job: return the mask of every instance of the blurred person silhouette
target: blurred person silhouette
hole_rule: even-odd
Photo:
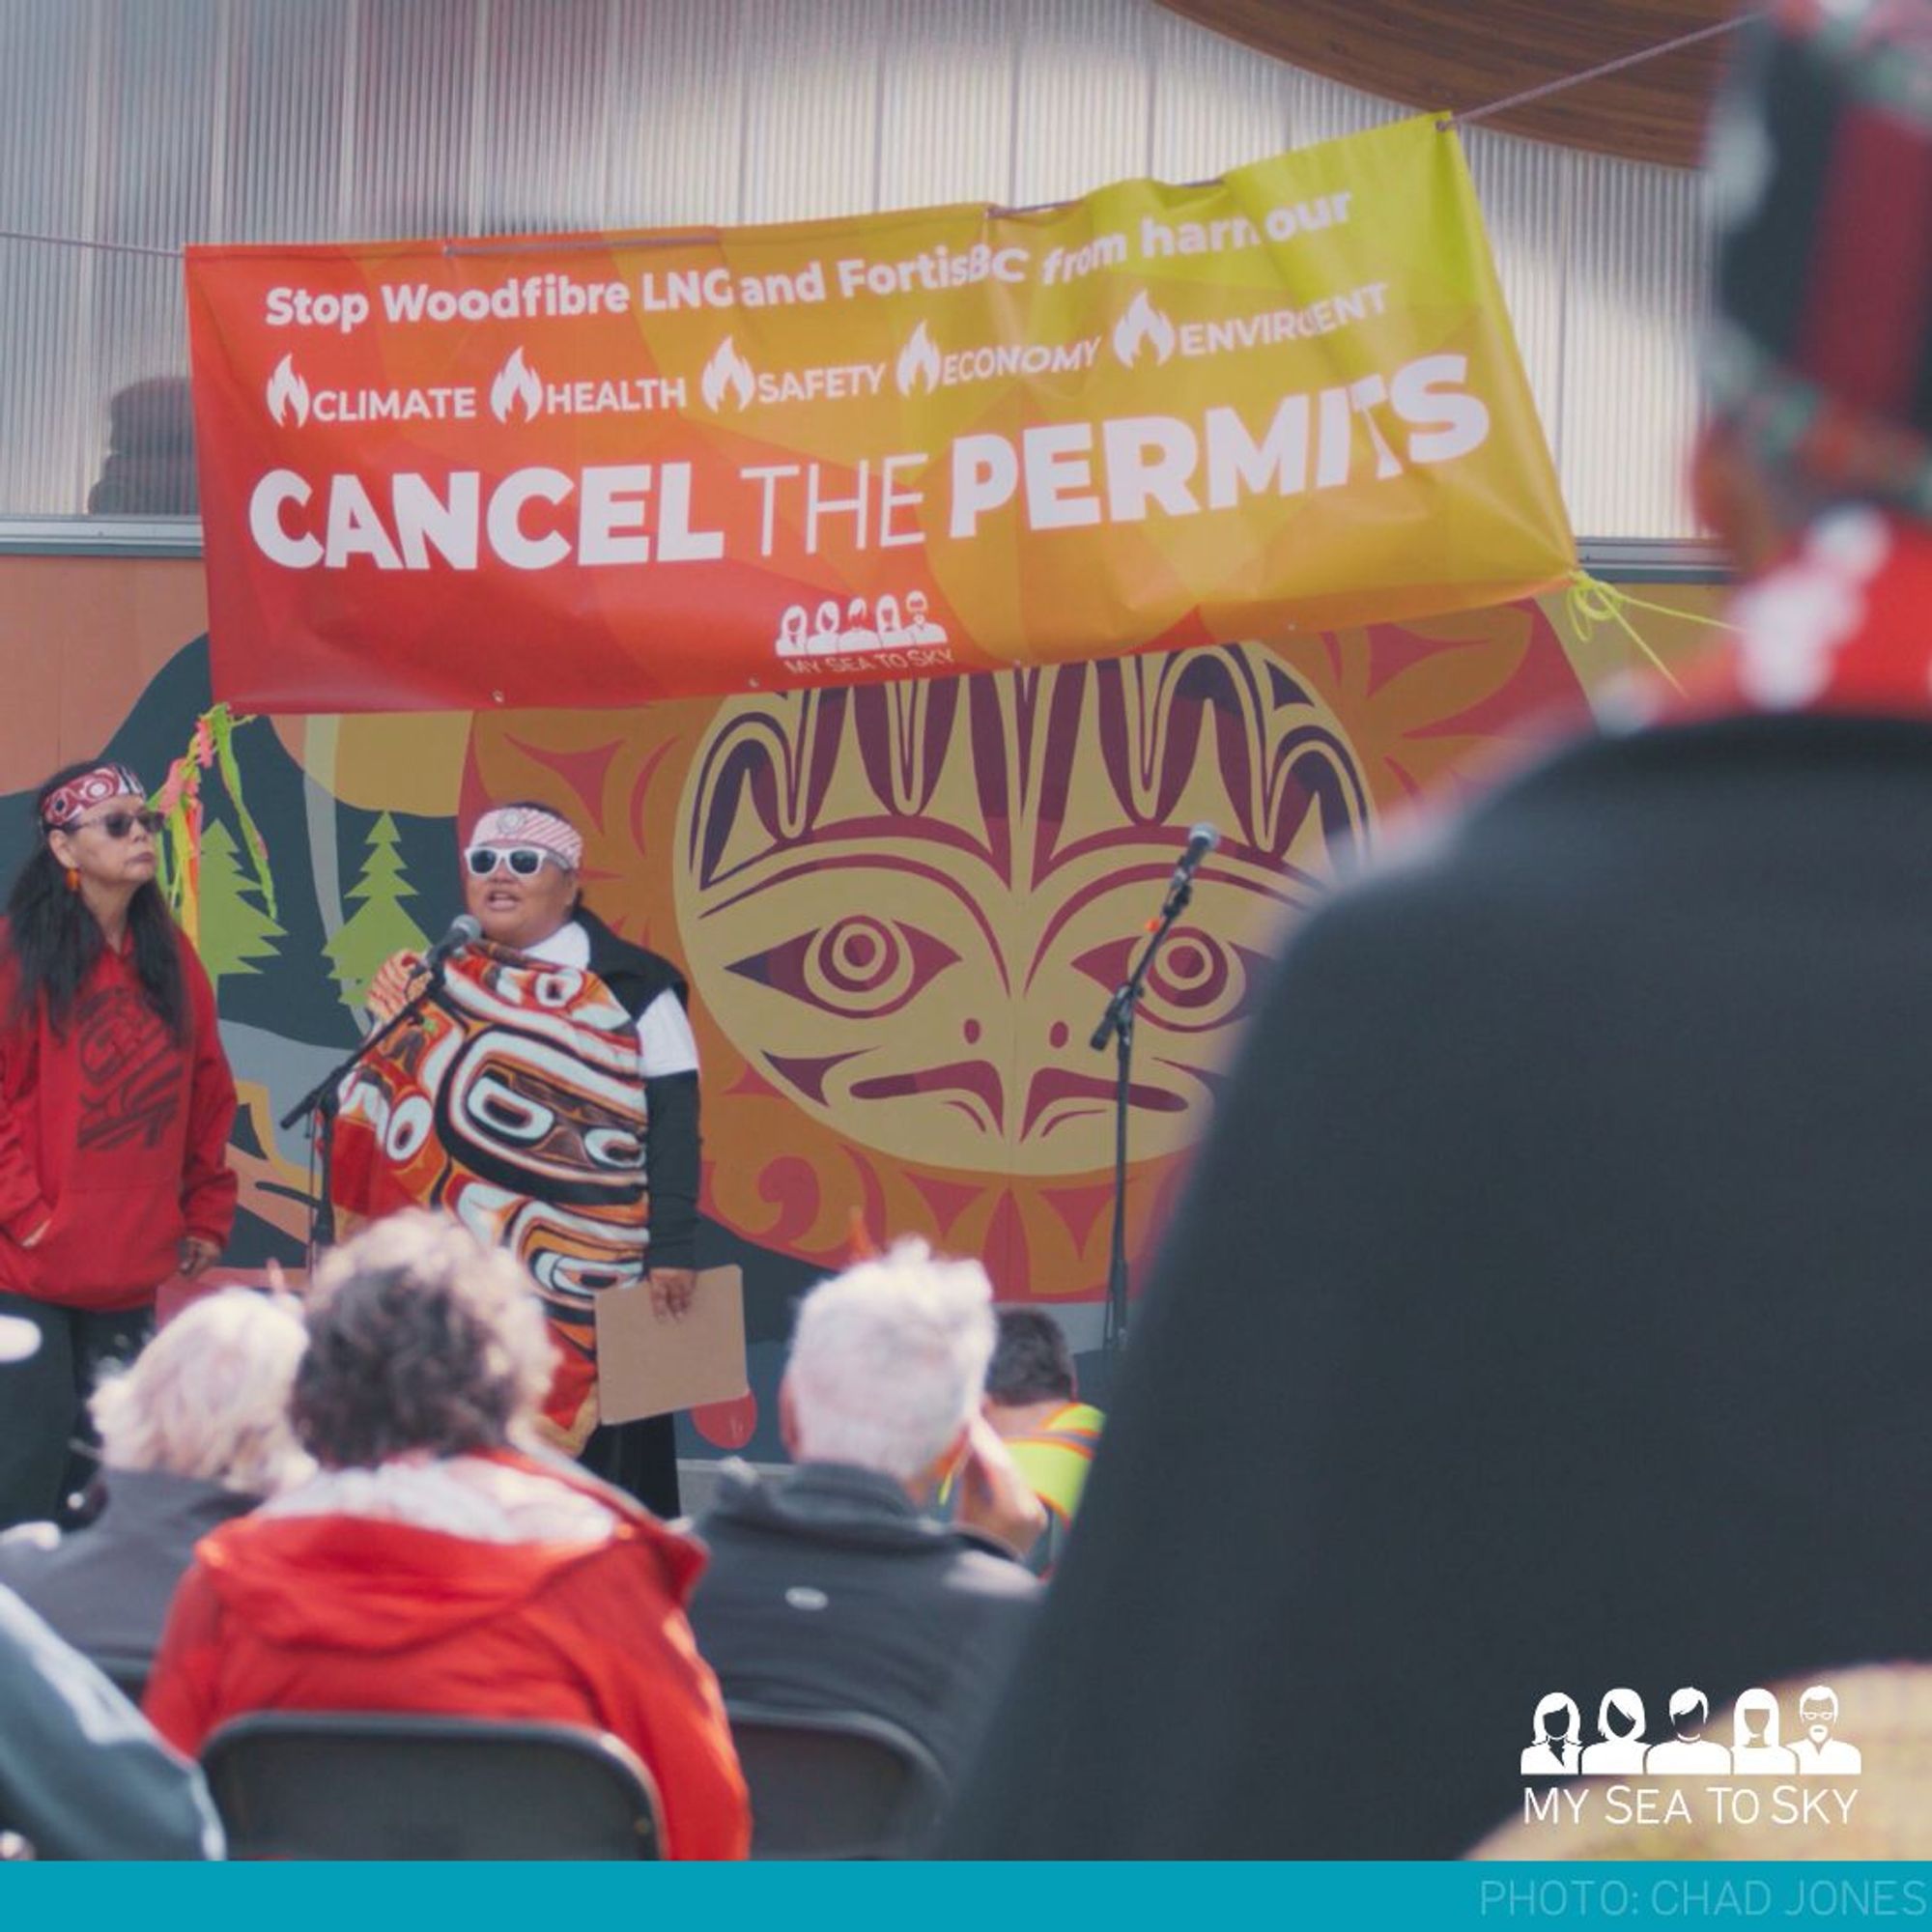
[[[0,1586],[0,1837],[24,1840],[23,1853],[39,1860],[199,1860],[224,1857],[224,1834],[198,1769],[166,1747],[129,1701],[85,1657],[65,1642],[11,1590]]]
[[[1731,611],[1742,633],[1690,677],[1682,699],[1646,692],[1620,729],[1555,753],[1453,819],[1438,818],[1299,926],[1254,1021],[1144,1300],[1073,1542],[944,1842],[956,1854],[997,1857],[1451,1857],[1520,1806],[1520,1716],[1551,1683],[1673,1683],[1690,1666],[1716,1702],[1787,1674],[1927,1654],[1932,1555],[1919,1521],[1932,1472],[1921,1367],[1932,1352],[1928,984],[1932,941],[1932,8],[1875,0],[1782,0],[1747,23],[1712,128],[1719,284],[1696,491],[1747,580]],[[1388,1752],[1306,1744],[1400,1737],[1404,1802],[1388,1803]]]
[[[109,450],[88,497],[87,510],[93,516],[193,517],[199,511],[189,382],[183,377],[155,377],[133,383],[115,393],[109,403]]]

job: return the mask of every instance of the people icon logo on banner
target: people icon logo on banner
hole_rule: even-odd
[[[803,603],[792,603],[782,611],[773,643],[779,657],[855,656],[918,647],[945,646],[950,640],[948,630],[930,617],[928,594],[915,587],[901,596],[887,591],[870,603],[866,597],[849,597],[842,611],[837,599],[827,597],[810,612]]]

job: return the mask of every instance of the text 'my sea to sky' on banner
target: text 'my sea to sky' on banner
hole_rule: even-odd
[[[1011,213],[959,206],[790,226],[638,235],[187,250],[187,281],[215,693],[239,704],[287,712],[634,704],[651,698],[1044,664],[1473,609],[1546,589],[1571,572],[1575,550],[1458,141],[1427,116],[1277,157],[1186,188],[1130,181],[1065,205]]]

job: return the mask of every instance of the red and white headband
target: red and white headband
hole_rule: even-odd
[[[468,843],[472,847],[532,846],[557,857],[568,871],[580,870],[583,850],[583,837],[562,817],[539,808],[513,806],[486,811],[476,822]]]
[[[70,827],[84,811],[112,798],[127,795],[145,800],[147,787],[130,768],[118,762],[105,762],[73,778],[49,795],[41,808],[42,828],[48,831]]]

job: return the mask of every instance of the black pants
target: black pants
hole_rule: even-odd
[[[29,1321],[41,1331],[40,1350],[22,1362],[0,1364],[0,1529],[27,1520],[62,1519],[65,1499],[86,1486],[97,1463],[84,1406],[105,1365],[132,1360],[154,1331],[154,1308],[103,1314],[60,1306],[0,1291],[0,1313]]]
[[[665,1415],[623,1424],[598,1426],[585,1443],[579,1461],[590,1473],[636,1497],[660,1518],[668,1520],[680,1515],[674,1424],[672,1416]]]

